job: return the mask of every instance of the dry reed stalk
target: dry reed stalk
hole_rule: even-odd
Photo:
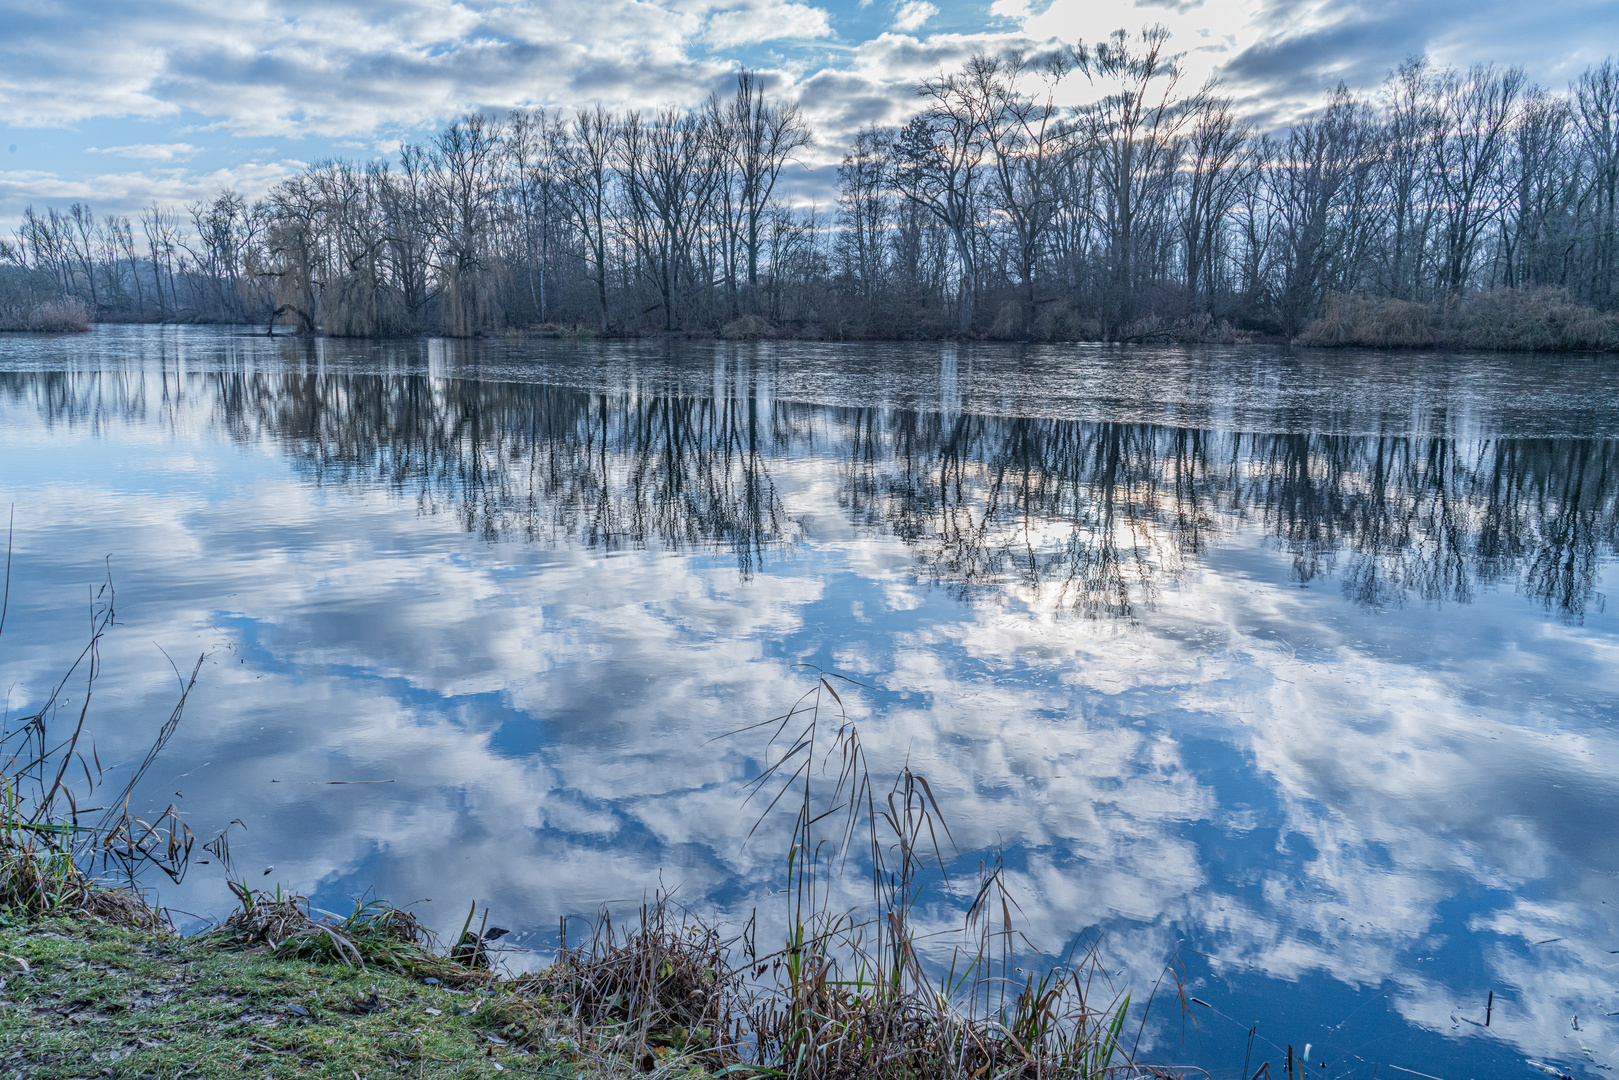
[[[204,658],[200,655],[188,681],[181,678],[181,695],[146,756],[94,825],[83,820],[82,804],[101,787],[104,774],[87,729],[101,666],[101,644],[115,622],[115,595],[110,569],[90,605],[88,640],[33,713],[0,721],[0,907],[35,915],[80,911],[144,925],[157,919],[133,889],[138,872],[154,866],[178,883],[187,870],[195,838],[172,804],[149,820],[130,811],[134,788],[177,729]],[[115,868],[126,887],[126,895],[109,898],[105,876]],[[81,679],[79,707],[64,714],[69,684]],[[11,545],[8,532],[6,595],[0,602],[0,614],[9,608]]]

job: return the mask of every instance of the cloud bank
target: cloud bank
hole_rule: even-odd
[[[914,80],[959,62],[972,52],[1096,40],[1116,29],[1165,24],[1192,80],[1221,75],[1250,112],[1279,125],[1312,106],[1339,81],[1369,89],[1408,54],[1427,51],[1443,63],[1519,62],[1536,78],[1558,88],[1619,40],[1619,7],[1596,0],[1555,0],[1529,9],[1503,0],[1402,4],[1378,0],[1143,0],[1099,5],[1070,0],[997,0],[985,5],[912,0],[565,0],[270,0],[222,7],[190,0],[68,1],[47,6],[7,0],[0,5],[8,32],[0,42],[0,113],[8,130],[0,140],[0,220],[13,220],[27,203],[91,197],[99,209],[127,211],[154,198],[194,198],[221,182],[255,195],[298,161],[389,156],[402,140],[420,138],[465,110],[603,102],[618,107],[698,103],[743,65],[765,71],[779,91],[800,98],[822,137],[807,165],[835,163],[853,132],[867,122],[893,122],[914,106]],[[104,172],[108,155],[146,163],[138,174]]]

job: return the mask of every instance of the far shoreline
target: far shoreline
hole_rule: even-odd
[[[1256,345],[1317,349],[1370,349],[1405,352],[1619,353],[1619,314],[1577,303],[1561,290],[1496,289],[1431,304],[1360,296],[1331,297],[1321,316],[1293,337],[1272,330],[1243,328],[1204,317],[1168,320],[1153,315],[1110,333],[1098,323],[1078,322],[1075,333],[1056,335],[996,334],[993,329],[965,334],[939,327],[939,333],[902,335],[864,334],[819,323],[770,321],[749,314],[720,325],[661,330],[633,327],[612,327],[606,333],[578,324],[545,323],[484,328],[470,334],[450,335],[425,330],[393,335],[343,335],[318,329],[313,333],[247,320],[221,320],[204,317],[155,319],[94,317],[86,308],[64,314],[59,305],[39,317],[11,320],[0,331],[47,333],[84,332],[97,325],[216,326],[252,330],[247,336],[349,341],[408,341],[440,336],[454,340],[665,341],[795,342],[877,344],[965,342],[1016,345],[1099,344],[1103,345],[1212,346]]]

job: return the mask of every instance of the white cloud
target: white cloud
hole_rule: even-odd
[[[90,205],[98,213],[133,214],[155,201],[169,208],[180,208],[189,203],[212,197],[228,187],[251,199],[265,193],[271,186],[306,167],[302,160],[281,160],[197,172],[181,168],[159,171],[103,173],[71,178],[40,171],[20,170],[0,171],[0,206],[19,217],[25,204],[64,204],[80,200]]]
[[[1250,0],[1206,0],[1198,4],[1137,2],[1133,6],[1125,7],[1054,2],[1038,13],[1029,13],[1026,3],[1020,24],[1024,33],[1037,40],[1057,38],[1072,43],[1101,41],[1120,28],[1132,34],[1147,26],[1159,23],[1171,31],[1170,50],[1185,54],[1182,64],[1185,79],[1194,88],[1240,51],[1260,40],[1267,23],[1253,13]],[[1020,0],[1001,0],[1010,7],[1020,5]]]
[[[375,139],[387,127],[428,128],[469,107],[604,100],[641,107],[657,102],[701,100],[733,61],[699,54],[769,42],[817,42],[832,34],[829,11],[806,0],[555,0],[512,4],[501,0],[383,0],[377,3],[293,1],[202,8],[193,0],[144,0],[86,11],[79,1],[8,11],[8,33],[0,44],[0,107],[13,125],[64,125],[99,117],[169,118],[187,110],[220,121],[230,133]],[[1140,0],[1129,6],[994,0],[989,14],[1018,23],[1017,35],[985,35],[992,44],[1100,38],[1117,28],[1164,22],[1195,79],[1240,60],[1234,71],[1247,87],[1307,98],[1340,74],[1366,83],[1414,48],[1430,47],[1450,59],[1529,60],[1533,74],[1571,73],[1594,58],[1616,17],[1611,6],[1567,0],[1536,11],[1537,33],[1519,25],[1527,15],[1500,13],[1522,32],[1508,36],[1460,2],[1358,9],[1303,0]],[[931,0],[904,0],[896,6],[891,29],[908,34],[921,30],[940,10]]]
[[[198,176],[237,158],[220,152],[240,136],[305,139],[304,158],[417,139],[466,109],[604,102],[612,106],[694,105],[722,87],[738,62],[759,64],[763,45],[782,93],[801,96],[820,137],[806,164],[835,164],[857,127],[900,120],[917,105],[909,84],[982,48],[990,51],[1103,38],[1114,29],[1162,22],[1171,29],[1191,86],[1224,73],[1243,108],[1267,123],[1283,123],[1314,106],[1339,77],[1366,89],[1409,52],[1428,48],[1444,62],[1519,61],[1554,87],[1600,56],[1619,29],[1619,7],[1590,0],[1557,0],[1530,10],[1491,0],[1482,8],[1455,0],[1426,4],[1346,6],[1311,0],[1140,0],[1117,6],[1065,0],[993,0],[979,32],[925,34],[940,12],[932,0],[894,0],[889,30],[870,40],[838,40],[831,7],[808,0],[280,0],[260,4],[208,5],[196,0],[142,0],[91,8],[88,0],[12,6],[0,46],[0,108],[11,125],[64,127],[119,118],[162,124],[201,117],[201,130],[168,132],[187,141],[95,135],[98,145],[160,168],[186,160],[205,163]],[[71,149],[56,161],[24,149],[19,171],[51,179],[20,197],[41,201],[52,188],[91,179]],[[828,198],[829,175],[794,178],[796,197]],[[0,218],[15,216],[22,205],[8,200]]]
[[[746,0],[727,3],[621,0],[551,0],[542,4],[509,4],[492,0],[395,0],[374,4],[299,2],[217,8],[201,19],[185,0],[157,0],[143,5],[111,6],[88,18],[68,7],[43,9],[15,21],[0,49],[0,106],[13,124],[70,124],[94,117],[162,117],[188,110],[221,121],[232,134],[368,137],[384,126],[430,126],[467,108],[601,99],[639,106],[659,102],[697,100],[730,63],[692,57],[694,42],[727,49],[767,41],[821,39],[832,33],[826,11],[802,0]]]
[[[712,46],[723,48],[781,40],[813,40],[828,37],[833,33],[828,15],[824,9],[791,0],[759,0],[744,6],[716,12],[708,16],[702,37]]]
[[[906,0],[896,10],[892,28],[902,32],[912,32],[919,29],[938,12],[938,8],[927,0]]]
[[[153,144],[147,143],[108,147],[88,147],[85,152],[152,161],[173,161],[189,159],[199,153],[199,147],[186,143],[173,143]]]

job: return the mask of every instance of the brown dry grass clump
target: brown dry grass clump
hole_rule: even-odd
[[[88,331],[92,321],[92,312],[84,302],[73,296],[9,305],[0,304],[0,331],[73,332]]]
[[[360,899],[348,915],[313,912],[305,896],[276,890],[255,890],[234,882],[228,884],[241,906],[205,937],[213,943],[231,948],[265,948],[277,956],[356,967],[380,966],[403,973],[431,976],[459,983],[488,979],[488,960],[480,954],[481,963],[471,964],[437,953],[435,937],[409,911],[375,899]]]
[[[25,329],[40,332],[79,332],[88,330],[92,320],[90,309],[83,301],[72,296],[57,300],[47,301],[30,310],[25,316]]]
[[[45,332],[82,331],[88,329],[93,315],[91,309],[81,299],[63,295],[57,282],[44,270],[25,268],[0,258],[0,330]]]
[[[540,998],[560,1008],[593,1056],[605,1064],[629,1062],[646,1072],[666,1052],[696,1059],[716,1068],[740,1061],[743,1023],[749,1000],[742,974],[731,961],[734,941],[723,939],[716,929],[661,896],[640,909],[638,923],[620,930],[605,911],[594,923],[584,942],[569,948],[565,936],[553,965],[518,982],[519,993]]]
[[[1437,311],[1428,305],[1390,299],[1378,300],[1362,296],[1335,295],[1327,299],[1322,317],[1309,324],[1294,342],[1298,344],[1317,347],[1417,348],[1432,347],[1439,344]]]

